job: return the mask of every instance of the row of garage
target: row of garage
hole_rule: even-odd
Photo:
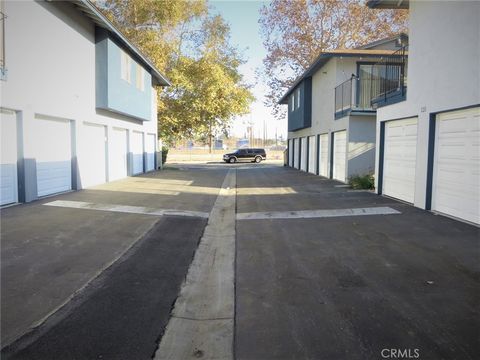
[[[330,137],[328,133],[290,139],[288,145],[288,165],[297,169],[321,176],[328,177],[345,182],[346,178],[347,154],[347,133],[344,129],[343,131],[333,132]],[[332,138],[333,148],[332,156],[329,156],[329,137]]]
[[[377,184],[378,193],[413,204],[421,203],[415,196],[426,196],[424,208],[474,223],[480,224],[480,106],[470,108],[433,114],[430,119],[430,131],[428,135],[420,138],[418,133],[419,123],[418,117],[381,122],[380,133],[379,166]],[[308,172],[342,181],[346,181],[345,174],[347,154],[347,131],[331,132],[332,156],[328,156],[329,138],[328,134],[290,139],[288,145],[288,162],[289,166]],[[428,163],[427,168],[420,163],[417,149],[422,141],[428,142]]]
[[[2,109],[0,113],[1,159],[0,177],[1,183],[1,205],[32,200],[41,197],[75,189],[80,189],[137,174],[155,169],[157,141],[156,134],[142,132],[126,127],[120,127],[85,121],[76,121],[37,114],[30,119],[22,119],[18,112]]]
[[[379,176],[382,180],[378,185],[378,192],[413,204],[420,185],[426,188],[426,208],[474,223],[480,224],[480,107],[465,109],[433,114],[430,120],[430,127],[429,144],[428,170],[419,165],[417,148],[421,140],[418,132],[419,126],[417,117],[405,119],[382,122],[381,129],[381,141],[382,145]],[[419,176],[426,172],[426,179],[424,183],[419,182]]]

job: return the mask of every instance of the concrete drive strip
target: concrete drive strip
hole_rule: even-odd
[[[209,220],[179,295],[177,299],[164,335],[161,340],[159,347],[155,355],[155,359],[233,359],[234,311],[234,274],[235,240],[236,174],[232,168],[227,174],[210,215]]]
[[[250,220],[273,219],[288,219],[311,218],[322,218],[337,217],[354,216],[377,215],[385,215],[400,214],[402,213],[389,207],[369,207],[367,208],[337,209],[323,210],[312,210],[290,211],[261,212],[241,213],[236,214],[236,220]]]
[[[157,216],[163,216],[167,215],[172,216],[178,216],[195,217],[208,218],[210,214],[203,212],[182,210],[164,209],[158,209],[145,207],[109,204],[100,204],[78,201],[71,201],[58,200],[43,204],[47,206],[59,207],[83,209],[115,212],[150,215]]]

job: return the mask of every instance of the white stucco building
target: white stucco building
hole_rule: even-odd
[[[409,9],[408,87],[405,100],[377,108],[376,163],[376,188],[378,193],[400,199],[420,208],[430,210],[474,223],[480,224],[480,32],[480,1],[444,1],[372,0],[367,3],[372,9],[393,8]]]
[[[158,136],[155,86],[167,86],[169,81],[87,0],[72,1],[2,1],[1,46],[1,101],[0,105],[1,145],[1,205],[31,201],[43,196],[87,187],[155,169]]]
[[[402,34],[353,49],[341,49],[322,53],[294,83],[278,103],[288,105],[288,165],[303,171],[345,182],[352,176],[357,175],[373,174],[375,162],[376,109],[371,105],[381,90],[376,80],[379,76],[377,63],[384,57],[389,56],[400,59],[396,53],[407,43],[408,37]]]

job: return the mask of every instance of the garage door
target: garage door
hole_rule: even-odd
[[[111,148],[109,152],[110,157],[110,161],[109,165],[110,167],[109,178],[110,181],[124,178],[128,175],[127,168],[128,140],[128,133],[126,129],[117,128],[113,128],[112,131],[110,145],[111,143]]]
[[[147,134],[146,139],[146,171],[151,171],[155,169],[155,151],[156,135],[154,134]]]
[[[32,123],[32,130],[36,140],[30,144],[36,161],[37,187],[37,192],[38,196],[44,196],[65,191],[71,190],[71,159],[72,155],[71,128],[71,121],[37,115]]]
[[[301,162],[300,166],[302,171],[306,171],[307,167],[307,156],[308,152],[307,145],[307,138],[305,137],[301,139]]]
[[[288,164],[290,167],[293,167],[293,143],[292,139],[289,139],[288,142],[288,149],[289,153]]]
[[[293,139],[294,145],[294,159],[293,157],[294,168],[299,168],[299,139],[297,138],[298,139]]]
[[[480,198],[479,194],[480,188],[480,107],[468,110],[456,111],[438,115],[436,123],[436,136],[432,202],[432,209],[456,217],[478,224],[480,223]]]
[[[310,136],[308,145],[309,145],[308,149],[309,157],[309,162],[308,171],[311,173],[316,174],[316,136]]]
[[[345,182],[346,180],[346,131],[340,131],[334,133],[334,147],[333,170],[333,178],[337,180]]]
[[[132,169],[133,175],[145,172],[143,169],[143,133],[134,131],[132,133],[131,145],[132,159]]]
[[[320,135],[320,145],[319,164],[319,173],[321,176],[328,177],[328,134],[324,134]]]
[[[416,156],[417,130],[418,118],[410,118],[408,119],[390,121],[386,122],[385,127],[384,163],[383,172],[383,194],[403,200],[410,203],[414,203],[415,178]]]
[[[4,110],[0,110],[0,134],[1,138],[0,149],[0,186],[1,190],[0,197],[0,205],[4,205],[17,202],[18,201],[17,172],[17,142],[16,119],[15,113]]]
[[[86,187],[101,184],[106,182],[106,127],[102,125],[84,122],[82,130],[82,138],[83,152],[82,156],[83,162],[80,171],[82,182],[82,187]]]

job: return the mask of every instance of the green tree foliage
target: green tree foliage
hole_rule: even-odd
[[[263,61],[264,69],[260,74],[265,80],[269,87],[269,91],[266,97],[266,105],[272,107],[274,115],[280,118],[284,116],[285,109],[277,105],[277,102],[293,82],[314,60],[323,51],[342,48],[350,48],[364,44],[402,32],[406,32],[407,28],[408,12],[404,10],[372,10],[367,7],[364,0],[272,0],[268,5],[264,5],[261,10],[260,23],[263,42],[268,54]]]
[[[156,66],[167,75],[173,85],[159,92],[158,107],[159,131],[164,141],[171,142],[179,139],[202,136],[210,139],[217,132],[226,132],[233,117],[248,113],[251,102],[254,100],[248,85],[244,83],[238,69],[244,60],[235,47],[230,44],[230,28],[220,16],[209,16],[206,0],[171,0],[167,1],[147,0],[97,0],[97,5],[122,32],[153,61]]]

